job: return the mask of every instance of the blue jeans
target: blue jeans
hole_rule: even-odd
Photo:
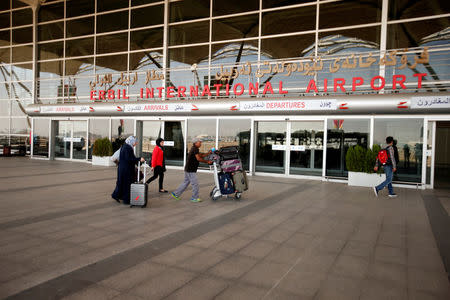
[[[196,199],[199,198],[199,186],[197,178],[197,174],[194,172],[184,172],[184,174],[185,174],[183,183],[180,185],[174,193],[177,197],[181,196],[181,195],[189,185],[190,183],[192,186],[192,198]]]
[[[393,188],[392,185],[393,174],[393,170],[392,166],[388,165],[387,165],[383,167],[386,175],[386,180],[380,184],[381,185],[376,186],[376,190],[379,191],[383,190],[387,185],[388,189],[390,195],[394,194]]]

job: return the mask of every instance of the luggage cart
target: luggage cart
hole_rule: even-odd
[[[220,150],[216,151],[212,154],[211,154],[209,158],[213,163],[211,167],[213,171],[214,182],[215,184],[213,188],[210,193],[210,196],[212,201],[216,201],[222,197],[230,198],[232,197],[237,200],[241,199],[242,193],[240,192],[235,191],[232,193],[226,194],[222,194],[220,185],[219,174],[223,172],[222,168],[223,158],[220,154]]]

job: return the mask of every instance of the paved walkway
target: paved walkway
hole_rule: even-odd
[[[89,164],[52,161],[31,160],[23,158],[0,158],[0,298],[23,299],[307,299],[450,299],[449,281],[429,220],[424,199],[449,198],[441,191],[437,197],[434,192],[398,188],[398,199],[376,198],[368,188],[349,188],[344,184],[278,178],[252,177],[250,190],[238,201],[223,200],[213,203],[207,199],[213,183],[211,174],[199,173],[203,203],[189,203],[190,191],[185,192],[182,201],[177,202],[164,195],[157,194],[155,183],[150,188],[151,208],[141,209],[119,205],[109,197],[115,182],[115,168],[93,167]],[[182,179],[181,171],[168,170],[165,188],[173,190]],[[441,214],[439,220],[447,217]]]

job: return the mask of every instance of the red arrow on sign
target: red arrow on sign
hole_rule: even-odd
[[[89,111],[92,112],[94,112],[94,108],[93,107],[89,107]]]
[[[399,108],[408,108],[408,105],[404,105],[407,104],[407,101],[400,101],[397,106]]]
[[[348,109],[347,104],[349,103],[343,103],[339,105],[339,109]]]
[[[117,111],[122,112],[123,110],[121,106],[117,106]]]
[[[238,105],[233,105],[230,109],[232,111],[236,111],[240,109],[236,106]]]
[[[194,111],[198,111],[199,110],[197,106],[193,104],[192,105],[192,109],[190,110]]]

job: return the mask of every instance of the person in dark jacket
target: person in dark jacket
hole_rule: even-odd
[[[162,193],[167,193],[167,191],[163,189],[164,173],[166,170],[164,154],[164,141],[161,137],[156,140],[156,146],[153,151],[152,156],[151,163],[151,167],[154,173],[152,177],[145,182],[148,184],[154,180],[158,177],[159,177],[159,192]]]
[[[138,161],[145,162],[144,158],[140,158],[135,156],[133,148],[136,146],[137,142],[136,138],[133,136],[129,136],[126,140],[120,151],[117,180],[115,189],[111,196],[119,203],[121,198],[124,204],[130,204],[130,190],[131,184],[136,181],[136,171],[135,166]]]
[[[386,148],[388,159],[387,163],[383,167],[384,171],[386,175],[386,180],[377,186],[373,188],[374,193],[378,198],[379,191],[383,190],[387,185],[388,189],[390,198],[394,198],[398,196],[395,194],[392,185],[393,175],[397,170],[397,163],[395,156],[395,151],[393,145],[394,145],[394,141],[393,137],[389,136],[386,139],[387,148]],[[374,166],[374,171],[377,172],[379,167],[382,165],[377,157],[375,168]]]

